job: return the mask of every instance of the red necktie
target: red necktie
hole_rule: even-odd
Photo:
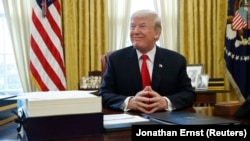
[[[142,82],[143,90],[146,86],[150,86],[151,85],[149,71],[148,72],[147,62],[146,62],[148,58],[148,56],[146,55],[142,55],[141,58],[143,60],[141,68],[141,72]]]
[[[147,65],[147,61],[148,57],[147,55],[142,55],[141,58],[143,60],[141,68],[141,72],[142,82],[143,90],[146,86],[150,86],[151,84],[150,76],[149,73]],[[149,104],[151,103],[147,102],[145,103]],[[150,109],[151,108],[147,109],[150,110]],[[146,96],[149,97],[151,96]]]

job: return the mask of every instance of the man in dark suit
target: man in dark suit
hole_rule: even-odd
[[[191,81],[186,72],[186,61],[184,57],[178,53],[158,46],[157,47],[156,43],[160,36],[161,32],[161,21],[158,15],[154,11],[148,10],[141,10],[134,13],[131,18],[130,29],[130,38],[133,45],[116,51],[109,55],[107,63],[107,68],[104,74],[102,83],[99,92],[102,97],[103,107],[118,110],[118,109],[126,111],[131,110],[140,111],[144,113],[152,113],[157,111],[168,110],[170,111],[190,107],[192,106],[195,99],[195,94],[191,85]],[[142,61],[139,57],[143,54],[145,54],[149,57],[147,63],[150,74],[151,81],[151,85],[147,86],[143,88],[142,83],[142,79],[140,73]]]

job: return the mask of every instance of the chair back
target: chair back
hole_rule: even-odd
[[[101,73],[102,78],[103,80],[103,76],[106,70],[107,61],[108,57],[113,51],[109,51],[107,52],[101,56],[101,68],[102,66],[101,70],[102,68]]]

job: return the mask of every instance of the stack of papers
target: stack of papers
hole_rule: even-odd
[[[116,129],[129,128],[134,124],[149,122],[149,119],[147,119],[137,115],[131,115],[127,114],[123,113],[125,114],[118,114],[104,115],[104,128],[108,130],[111,129]]]
[[[64,115],[79,114],[94,113],[98,113],[102,112],[101,97],[92,94],[88,91],[49,91],[47,92],[36,92],[24,93],[24,94],[17,97],[19,99],[23,99],[23,108],[27,117],[38,117],[47,116]]]

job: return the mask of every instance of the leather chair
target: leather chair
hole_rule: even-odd
[[[103,76],[106,70],[107,61],[108,57],[113,51],[109,51],[107,52],[101,56],[101,65],[102,69],[101,67],[101,74],[103,80]]]
[[[89,71],[88,73],[88,76],[101,76],[101,71],[95,71],[97,70],[93,71]]]

